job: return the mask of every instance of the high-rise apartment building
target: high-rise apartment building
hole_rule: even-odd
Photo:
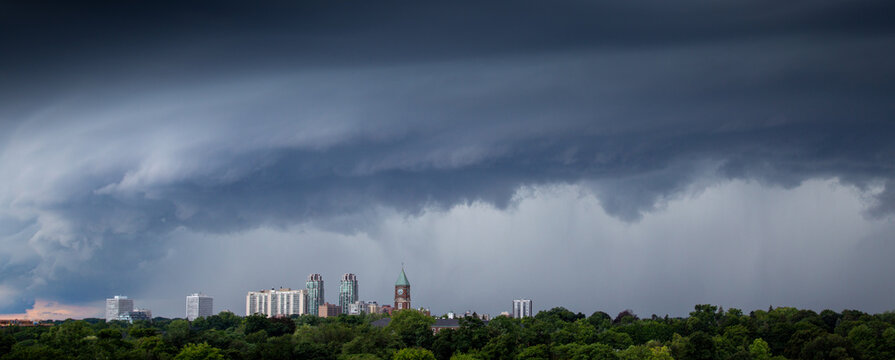
[[[319,306],[324,304],[324,282],[321,274],[310,274],[306,283],[308,298],[307,306],[308,314],[319,315]]]
[[[200,317],[207,317],[213,315],[213,298],[204,294],[194,293],[186,297],[186,317],[190,322]]]
[[[106,306],[105,317],[106,321],[118,320],[120,316],[125,315],[129,313],[134,310],[133,304],[133,300],[129,299],[125,296],[116,295],[112,298],[106,299]]]
[[[343,275],[340,282],[339,295],[339,305],[343,314],[349,314],[349,305],[357,301],[358,301],[358,283],[355,274],[348,273]]]
[[[296,290],[285,288],[255,291],[248,292],[246,299],[246,316],[257,314],[263,314],[269,317],[296,315],[300,315],[307,314],[308,292],[302,289]]]
[[[532,317],[532,301],[529,299],[517,299],[513,301],[513,317],[519,319],[526,317]]]
[[[402,265],[402,269],[398,279],[395,284],[395,293],[394,310],[410,309],[411,302],[410,293],[410,284],[407,278]]]
[[[251,291],[247,293],[246,300],[246,316],[250,316],[256,314],[264,314],[266,315],[270,313],[270,292],[275,291],[273,289],[267,290]]]

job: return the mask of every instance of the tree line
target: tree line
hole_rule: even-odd
[[[122,322],[93,319],[60,321],[52,326],[21,327],[15,326],[0,329],[0,359],[329,359],[333,360],[418,359],[446,360],[491,359],[533,360],[538,359],[686,360],[719,359],[744,360],[811,359],[847,359],[862,360],[895,359],[895,313],[869,314],[854,310],[816,312],[787,307],[753,311],[747,314],[737,309],[726,310],[712,305],[696,305],[688,317],[660,317],[640,318],[631,311],[623,311],[614,317],[599,311],[589,316],[560,307],[540,312],[532,318],[516,319],[500,316],[486,323],[472,316],[460,319],[458,328],[432,332],[434,318],[412,310],[396,311],[386,327],[377,327],[370,324],[385,315],[343,315],[332,318],[301,316],[289,318],[268,318],[261,315],[242,317],[229,312],[194,320],[156,318],[151,321]]]

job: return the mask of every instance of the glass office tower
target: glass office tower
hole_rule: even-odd
[[[340,282],[339,299],[339,305],[343,314],[349,314],[349,305],[357,301],[358,301],[358,286],[357,279],[355,274],[348,273],[343,275]]]
[[[319,316],[319,306],[324,304],[324,282],[321,274],[310,274],[306,283],[308,299],[307,304],[307,309],[306,313],[312,315]]]

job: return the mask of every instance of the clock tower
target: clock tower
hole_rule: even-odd
[[[394,309],[396,310],[411,309],[410,285],[402,265],[402,269],[398,279],[395,284],[395,296]]]

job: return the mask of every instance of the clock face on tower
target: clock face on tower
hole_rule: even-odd
[[[403,295],[404,293],[404,289],[398,289],[398,291],[397,291],[399,295]]]

